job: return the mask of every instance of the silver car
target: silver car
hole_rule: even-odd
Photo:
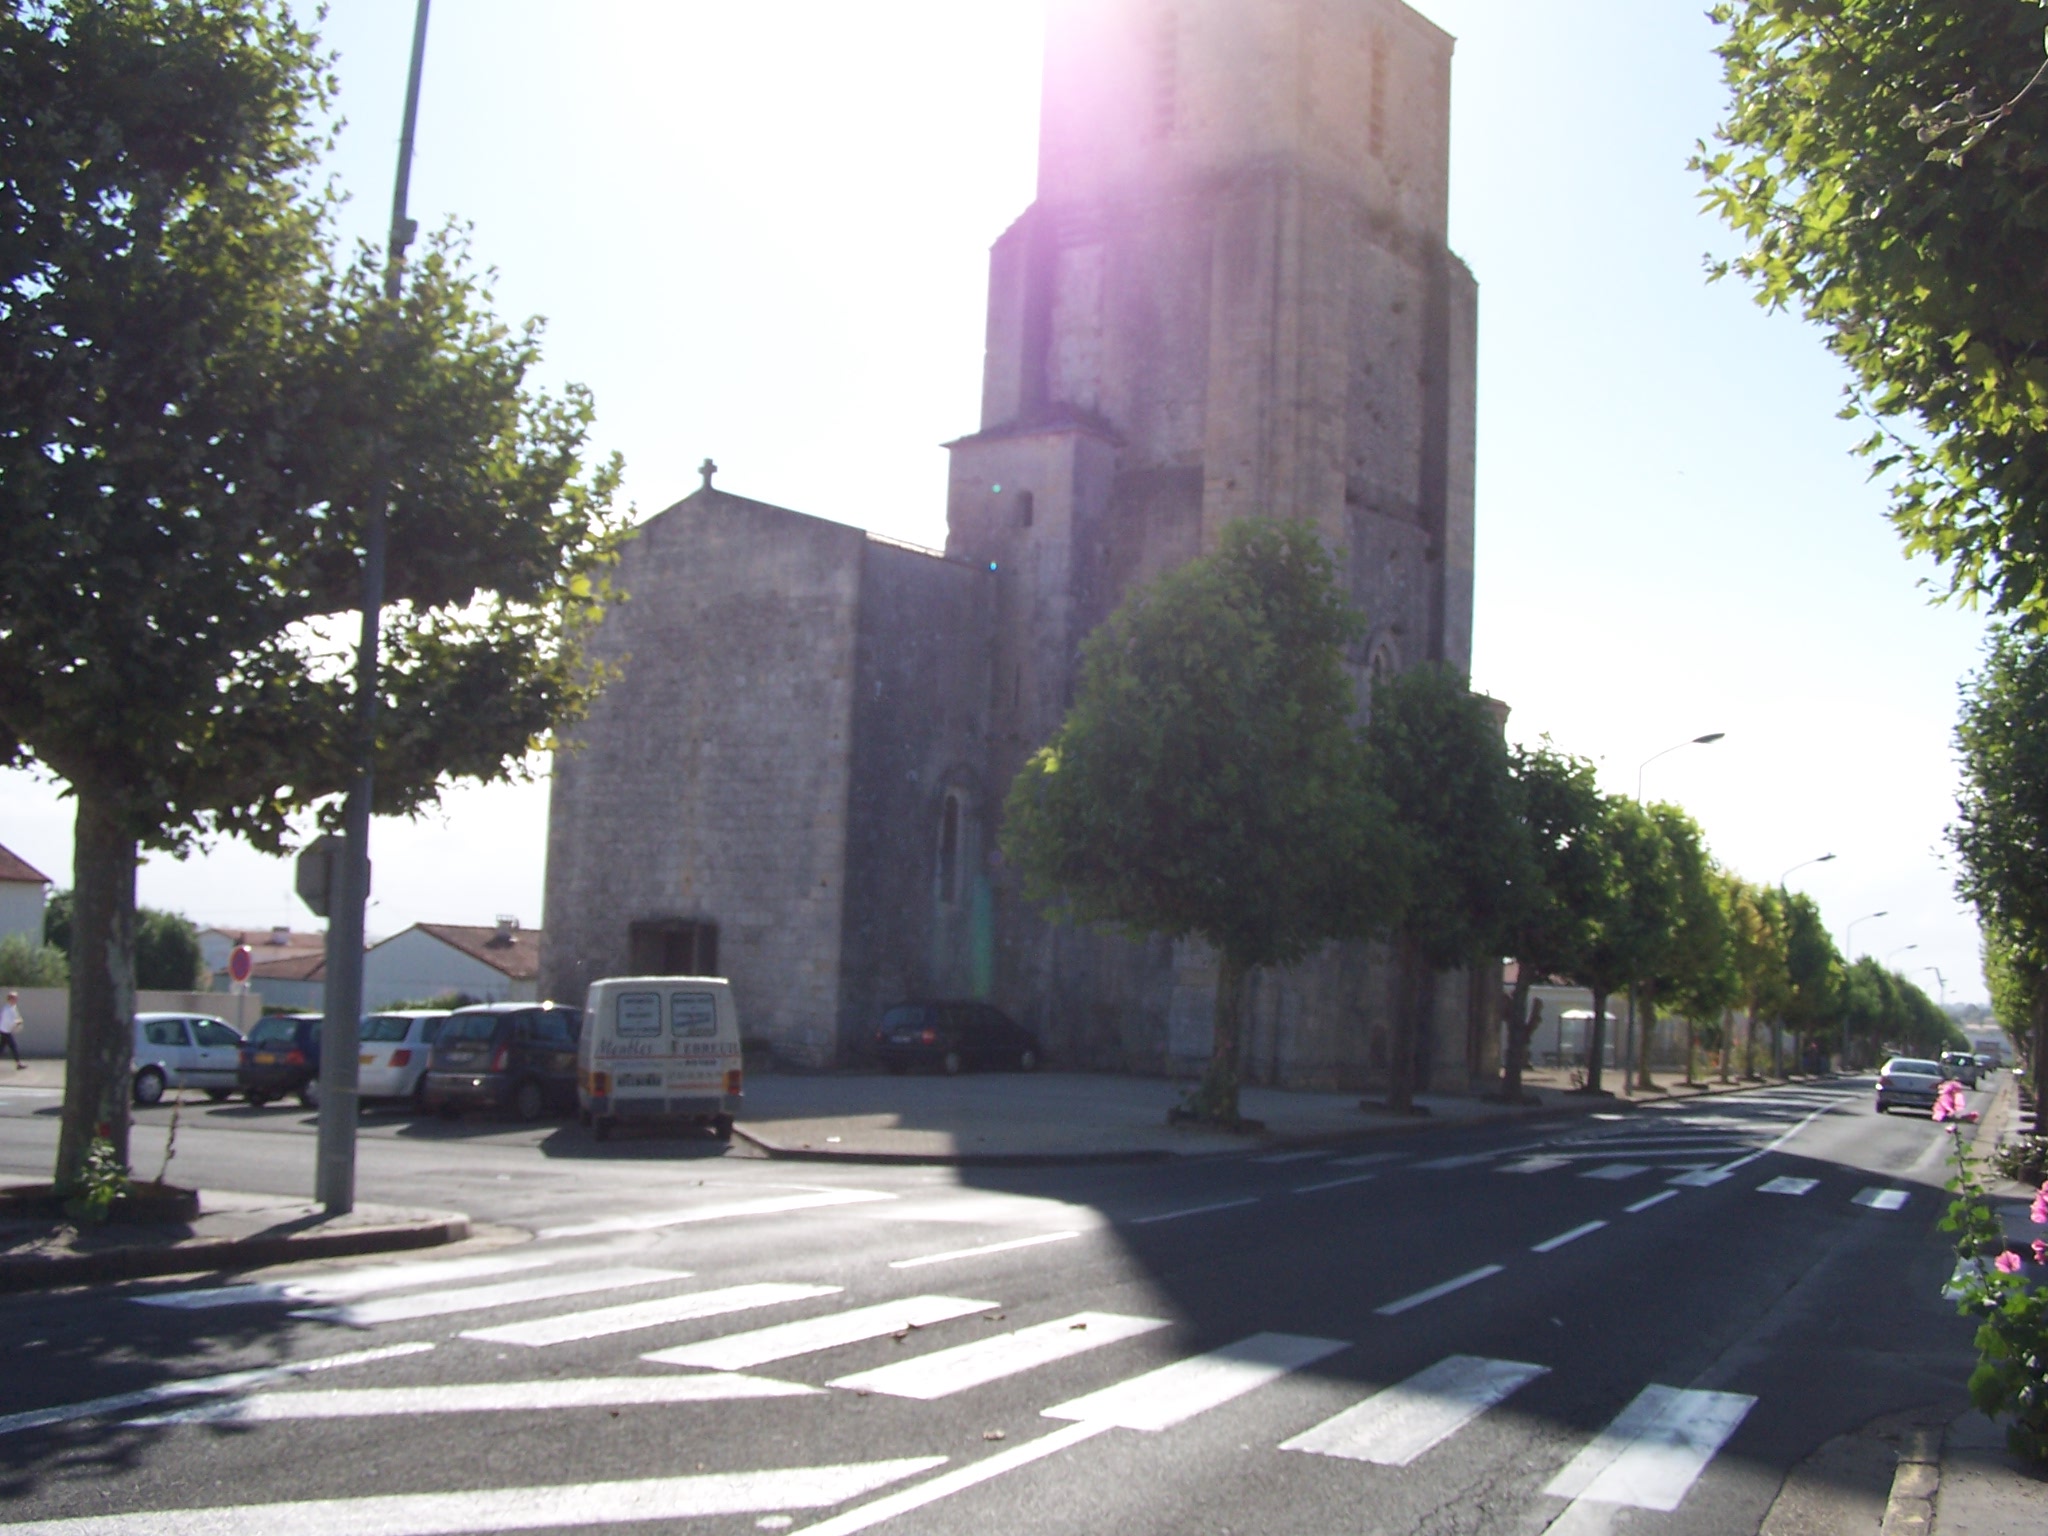
[[[1892,1107],[1922,1108],[1932,1112],[1941,1085],[1951,1074],[1941,1063],[1923,1059],[1895,1057],[1886,1062],[1880,1072],[1876,1093],[1876,1111],[1887,1114]]]
[[[146,1106],[159,1103],[167,1091],[181,1087],[201,1089],[215,1102],[226,1100],[237,1085],[237,1071],[242,1035],[216,1017],[175,1013],[144,1012],[135,1016],[132,1092],[135,1103]]]

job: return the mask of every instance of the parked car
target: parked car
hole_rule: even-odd
[[[167,1091],[183,1087],[201,1089],[215,1102],[226,1100],[237,1086],[241,1035],[222,1020],[211,1016],[146,1011],[136,1015],[131,1085],[134,1102],[144,1106],[158,1104]]]
[[[555,1003],[506,1002],[458,1008],[445,1019],[434,1046],[422,1099],[423,1106],[451,1118],[472,1107],[508,1110],[527,1122],[539,1119],[551,1109],[566,1116],[575,1113],[577,1102],[577,1049],[581,1019],[580,1010]]]
[[[1978,1065],[1981,1076],[1989,1076],[1995,1073],[1999,1064],[1997,1058],[1985,1053],[1977,1053],[1974,1058]]]
[[[1973,1054],[1963,1051],[1949,1051],[1943,1053],[1940,1059],[1946,1075],[1955,1079],[1969,1087],[1977,1087],[1979,1082],[1979,1069],[1976,1058]]]
[[[318,1108],[319,1092],[321,1014],[300,1013],[271,1015],[259,1020],[242,1043],[237,1074],[238,1084],[252,1106],[260,1107],[286,1095],[296,1095],[303,1107]]]
[[[416,1107],[423,1107],[424,1089],[433,1046],[449,1013],[444,1010],[395,1010],[367,1015],[360,1021],[358,1087],[361,1099],[411,1100]]]
[[[1887,1113],[1891,1108],[1900,1106],[1932,1110],[1942,1083],[1950,1075],[1941,1063],[1922,1059],[1895,1057],[1887,1061],[1881,1069],[1876,1090],[1876,1108],[1878,1113]]]
[[[991,1005],[968,1001],[937,1001],[899,1004],[886,1010],[874,1037],[875,1052],[887,1070],[899,1073],[916,1066],[928,1066],[952,1076],[967,1068],[1010,1068],[1022,1071],[1034,1071],[1041,1061],[1041,1047],[1035,1034]]]

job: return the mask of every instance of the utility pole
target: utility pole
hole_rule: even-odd
[[[343,846],[331,887],[320,1085],[316,1194],[328,1216],[347,1214],[354,1206],[364,928],[369,878],[368,841],[373,796],[379,636],[385,582],[386,500],[392,490],[389,457],[383,494],[366,509],[361,633],[356,662],[356,767],[344,806]],[[396,302],[401,293],[405,253],[418,226],[406,213],[430,0],[417,0],[384,279],[385,298]]]

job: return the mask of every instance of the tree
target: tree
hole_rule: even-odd
[[[1790,997],[1791,980],[1787,950],[1788,930],[1785,892],[1776,887],[1759,886],[1731,877],[1722,889],[1729,927],[1730,952],[1740,1004],[1747,1010],[1741,1061],[1743,1077],[1756,1077],[1756,1032],[1759,1019],[1778,1019]],[[1723,1080],[1729,1075],[1724,1055]]]
[[[1608,1004],[1611,997],[1654,969],[1675,897],[1669,849],[1659,824],[1632,798],[1607,796],[1597,836],[1605,851],[1606,882],[1598,892],[1593,914],[1591,940],[1571,974],[1574,980],[1592,992],[1593,1017],[1588,1056],[1586,1091],[1602,1093]]]
[[[205,990],[210,983],[204,967],[197,926],[183,915],[141,906],[136,910],[134,963],[135,985],[138,989],[178,991]],[[44,940],[68,958],[72,953],[74,901],[70,891],[54,891],[44,907]]]
[[[1983,666],[1964,686],[1955,739],[1963,778],[1957,817],[1947,834],[1958,855],[1957,892],[1974,905],[2006,997],[2000,1016],[2029,1022],[2033,1080],[2048,1068],[2048,637],[2001,628],[1989,636]],[[2024,998],[2027,1013],[2004,1011]]]
[[[1510,1103],[1522,1102],[1522,1080],[1534,1025],[1529,1006],[1530,988],[1539,977],[1577,972],[1591,943],[1600,896],[1614,878],[1610,851],[1598,836],[1604,807],[1591,762],[1558,752],[1547,741],[1533,749],[1514,747],[1509,756],[1527,863],[1524,880],[1518,885],[1504,936],[1506,951],[1516,960],[1516,979],[1509,1003],[1507,1060],[1504,1064],[1503,1098]]]
[[[1225,527],[1216,550],[1133,592],[1083,646],[1077,699],[1052,739],[1023,769],[1007,796],[1001,846],[1020,872],[1027,895],[1072,921],[1103,925],[1134,936],[1199,937],[1218,958],[1211,1061],[1189,1108],[1206,1120],[1237,1123],[1242,995],[1250,971],[1301,960],[1329,939],[1366,936],[1398,901],[1404,875],[1384,808],[1367,779],[1341,652],[1360,624],[1336,586],[1330,559],[1307,523],[1244,520]]]
[[[1637,996],[1641,1014],[1639,1064],[1641,1085],[1652,1088],[1648,1045],[1659,1001],[1668,999],[1687,1019],[1687,1081],[1692,1082],[1695,1068],[1695,1026],[1701,1017],[1718,1024],[1737,996],[1737,979],[1733,964],[1726,914],[1719,888],[1719,876],[1697,824],[1678,806],[1659,802],[1646,808],[1665,844],[1670,897],[1662,909],[1663,921],[1646,923],[1649,941],[1641,957]]]
[[[1749,280],[1766,306],[1795,308],[1828,331],[1828,345],[1851,369],[1850,408],[1876,425],[1862,449],[1892,481],[1892,517],[1910,549],[1944,563],[1954,593],[1989,596],[2000,610],[2048,617],[2048,289],[2041,255],[2048,242],[2048,88],[2043,85],[2043,8],[2039,0],[1953,0],[1915,6],[1884,0],[1729,0],[1711,13],[1728,30],[1719,50],[1732,97],[1716,151],[1695,158],[1707,181],[1706,201],[1750,246],[1728,267]]]
[[[68,962],[64,951],[53,945],[36,943],[28,935],[16,932],[0,938],[0,987],[62,987],[68,982]]]
[[[1398,999],[1394,1011],[1388,1106],[1396,1112],[1411,1111],[1418,1077],[1417,1044],[1432,1017],[1436,974],[1501,957],[1520,890],[1533,877],[1527,837],[1500,724],[1459,673],[1446,666],[1429,664],[1378,682],[1365,735],[1374,781],[1387,802],[1403,845],[1409,877],[1394,936]]]
[[[584,469],[589,398],[527,391],[538,332],[507,332],[453,235],[434,241],[401,300],[387,300],[374,263],[334,256],[330,195],[309,190],[331,83],[315,39],[278,0],[0,0],[0,761],[41,763],[76,800],[71,1031],[57,1181],[72,1183],[100,1135],[125,1163],[139,849],[177,849],[221,831],[279,850],[304,807],[333,804],[353,765],[352,681],[330,638],[358,602],[362,542],[371,507],[386,507],[391,529],[376,779],[381,813],[424,808],[450,780],[516,774],[555,722],[576,712],[597,682],[579,664],[577,638],[600,611],[600,569],[618,532],[609,510],[617,466]]]
[[[1803,1058],[1822,1033],[1832,1031],[1840,1019],[1840,992],[1843,974],[1842,962],[1815,902],[1803,893],[1785,896],[1787,993],[1783,1006],[1783,1020],[1806,1045],[1801,1052]],[[1823,1041],[1818,1041],[1824,1056],[1829,1046]]]

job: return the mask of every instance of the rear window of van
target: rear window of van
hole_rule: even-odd
[[[444,1025],[438,1043],[457,1041],[487,1041],[493,1038],[501,1021],[497,1014],[461,1015],[451,1015]]]

